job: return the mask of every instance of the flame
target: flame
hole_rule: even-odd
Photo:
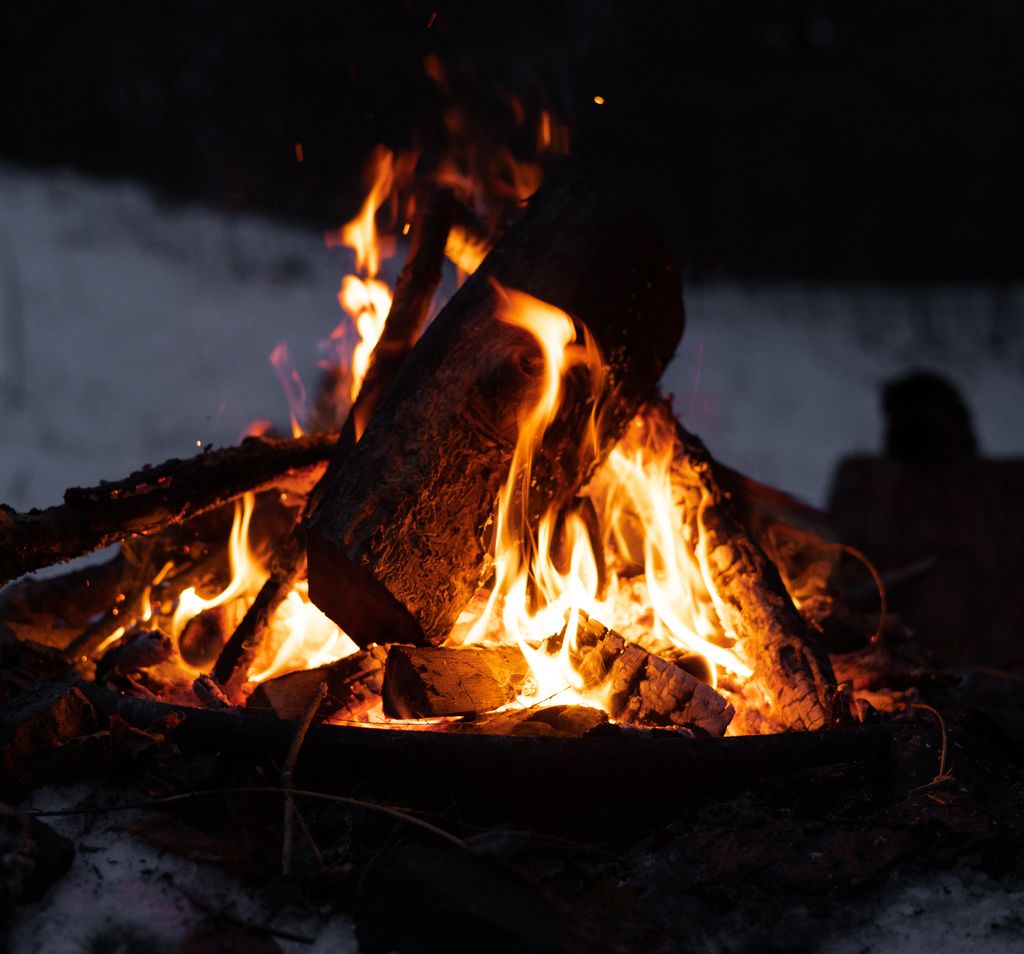
[[[228,542],[229,563],[232,575],[228,584],[221,592],[209,599],[199,596],[194,586],[181,591],[171,624],[172,637],[178,639],[189,621],[203,611],[226,604],[233,604],[248,593],[254,596],[269,574],[249,548],[249,529],[255,504],[255,495],[247,492],[240,502],[236,501],[234,518]],[[247,607],[243,605],[232,623],[237,624]]]
[[[300,375],[291,363],[286,342],[280,342],[271,352],[270,361],[276,373],[289,405],[291,427],[293,437],[303,436],[304,431],[299,419],[306,417],[306,391]],[[255,424],[250,426],[251,433]]]
[[[248,674],[249,682],[258,683],[295,670],[317,668],[355,653],[359,648],[348,636],[309,601],[307,581],[300,581],[293,588],[273,616],[269,624],[269,631]]]
[[[609,686],[587,684],[577,665],[581,657],[576,637],[582,611],[654,653],[672,648],[705,657],[716,685],[720,669],[747,678],[752,672],[714,612],[713,585],[699,533],[699,509],[708,502],[682,483],[673,466],[674,432],[637,417],[596,474],[586,492],[597,516],[603,546],[598,548],[580,512],[549,507],[533,530],[529,520],[534,456],[560,407],[564,376],[573,366],[586,368],[595,400],[606,385],[602,356],[584,329],[582,340],[568,314],[518,291],[501,290],[502,302],[497,318],[529,333],[541,353],[542,370],[535,398],[522,414],[510,468],[499,495],[494,522],[494,585],[461,641],[471,643],[498,638],[517,642],[531,666],[535,687],[518,703],[575,702],[608,709]],[[595,448],[600,436],[598,422],[591,417],[589,439]],[[626,574],[630,566],[640,567],[642,574]]]
[[[391,197],[395,184],[397,167],[403,167],[408,163],[404,156],[397,164],[392,151],[378,145],[370,154],[366,168],[366,176],[371,185],[358,214],[334,235],[327,235],[327,246],[345,246],[354,252],[356,273],[344,275],[338,295],[338,303],[354,324],[358,340],[351,354],[349,368],[349,400],[354,401],[357,397],[373,351],[382,333],[391,305],[392,293],[387,284],[377,278],[382,254],[382,241],[376,226],[376,213]],[[346,323],[342,322],[334,330],[324,348],[337,352],[327,367],[343,365],[343,357],[333,345],[347,337]]]

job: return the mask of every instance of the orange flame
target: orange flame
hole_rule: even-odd
[[[537,397],[523,413],[508,475],[499,495],[494,522],[494,586],[463,640],[468,643],[498,638],[517,642],[532,667],[535,684],[527,701],[581,702],[606,708],[608,687],[585,685],[573,661],[579,657],[576,635],[581,610],[655,653],[673,647],[705,656],[714,675],[721,669],[746,678],[752,671],[720,623],[714,608],[714,588],[699,533],[700,519],[694,508],[707,504],[679,484],[673,467],[674,433],[654,431],[638,417],[595,476],[587,490],[597,512],[608,559],[602,568],[586,523],[577,513],[559,514],[555,506],[548,509],[533,532],[528,521],[534,455],[559,409],[565,372],[577,365],[587,369],[595,398],[606,384],[601,354],[585,331],[582,343],[571,319],[563,311],[519,292],[504,290],[499,319],[529,332],[540,350],[544,365]],[[569,553],[567,570],[554,557],[559,530],[562,535],[561,549]],[[564,629],[565,634],[555,657],[544,642]],[[631,564],[640,566],[644,573],[627,577],[615,572]],[[597,421],[591,420],[591,439],[597,441]],[[602,569],[608,583],[601,593]]]

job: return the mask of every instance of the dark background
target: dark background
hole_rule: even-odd
[[[37,1],[4,5],[0,27],[3,85],[0,159],[30,166],[68,166],[105,176],[126,176],[150,183],[171,199],[197,200],[331,226],[349,217],[357,201],[359,168],[373,143],[408,144],[415,125],[439,106],[421,62],[431,52],[458,73],[478,115],[486,117],[496,89],[515,90],[533,103],[548,103],[571,127],[574,147],[597,152],[620,164],[648,201],[691,275],[902,280],[1005,280],[1024,275],[1021,104],[1023,100],[1024,6],[1009,0],[892,0],[877,4],[774,0],[755,3],[546,1],[542,3],[301,2],[271,4],[238,0],[77,4]],[[296,163],[294,143],[302,142],[305,162]]]

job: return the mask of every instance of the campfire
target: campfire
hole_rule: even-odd
[[[0,581],[119,541],[113,561],[12,589],[6,601],[7,622],[62,654],[85,681],[110,692],[196,708],[236,708],[257,715],[403,730],[582,735],[608,723],[693,737],[823,729],[853,718],[820,640],[842,611],[830,581],[841,551],[816,524],[813,510],[722,467],[678,421],[657,385],[683,334],[682,289],[674,264],[628,190],[596,163],[567,157],[567,134],[543,111],[537,127],[537,155],[549,157],[544,185],[540,164],[517,161],[505,148],[463,149],[461,163],[377,148],[367,161],[367,193],[357,216],[326,240],[355,254],[337,297],[346,316],[325,343],[322,381],[310,401],[283,344],[271,356],[289,398],[293,436],[272,437],[258,424],[239,446],[146,468],[122,481],[68,491],[64,505],[23,514],[0,509]],[[458,267],[459,288],[428,323],[446,257]],[[405,261],[393,289],[381,277],[381,262],[405,244]]]

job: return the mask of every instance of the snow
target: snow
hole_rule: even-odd
[[[41,175],[0,168],[0,500],[17,508],[55,504],[66,486],[116,478],[145,463],[197,453],[197,445],[234,443],[254,419],[271,419],[287,430],[287,403],[267,357],[282,340],[307,385],[316,380],[317,343],[328,336],[341,317],[335,294],[350,261],[345,250],[327,249],[320,234],[251,216],[165,204],[141,187],[121,182],[96,182],[71,173]],[[832,466],[846,452],[876,449],[880,440],[879,384],[910,367],[924,366],[947,374],[962,387],[975,412],[983,449],[994,454],[1024,453],[1019,407],[1024,406],[1023,287],[726,284],[691,285],[685,292],[689,324],[679,353],[664,379],[687,423],[728,463],[818,503],[824,502]]]
[[[221,911],[240,924],[269,927],[286,934],[275,939],[283,954],[356,954],[358,948],[351,920],[343,915],[315,915],[272,911],[261,899],[258,889],[210,864],[202,864],[156,848],[118,828],[139,813],[121,812],[96,817],[89,814],[49,817],[46,823],[76,843],[76,855],[71,869],[39,902],[21,907],[8,943],[11,954],[72,954],[98,950],[178,951],[189,937],[213,924],[207,911]],[[68,786],[51,786],[38,790],[22,808],[43,811],[69,810],[80,804],[117,804],[121,794],[111,782],[104,786],[92,782]],[[287,939],[288,934],[314,941],[310,943]]]

